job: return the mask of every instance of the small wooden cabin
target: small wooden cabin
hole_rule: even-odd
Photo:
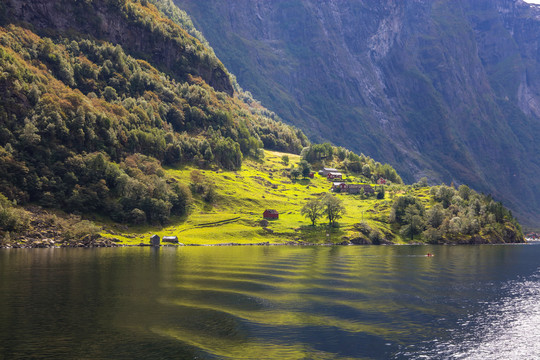
[[[331,190],[335,192],[342,192],[352,194],[358,194],[363,193],[368,194],[372,194],[375,192],[372,186],[367,184],[348,184],[341,182],[334,182],[332,187]]]
[[[372,194],[375,192],[372,186],[367,184],[349,184],[348,187],[347,192],[351,194],[359,194],[363,192],[363,193],[368,194]]]
[[[164,236],[162,239],[163,242],[174,243],[178,244],[179,242],[178,237],[176,236]]]
[[[340,179],[341,181],[342,177],[342,174],[338,172],[330,172],[329,174],[328,172],[327,178],[330,179]]]
[[[327,176],[330,173],[337,173],[338,171],[337,169],[333,168],[328,168],[324,167],[323,169],[318,172],[323,176]]]
[[[152,237],[151,235],[150,242],[151,246],[156,246],[154,247],[160,246],[160,242],[161,240],[159,236],[157,235],[153,235]]]
[[[279,214],[277,210],[272,209],[268,209],[264,211],[263,216],[264,219],[277,219],[279,218]]]

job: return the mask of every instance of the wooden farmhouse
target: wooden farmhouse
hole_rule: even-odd
[[[351,194],[359,194],[363,193],[368,194],[372,194],[375,192],[373,188],[371,185],[365,184],[349,184],[341,182],[334,182],[331,190],[335,192],[343,192]]]
[[[319,171],[319,174],[322,176],[328,176],[329,173],[338,173],[338,170],[334,168],[326,168],[326,167]]]
[[[264,219],[277,219],[279,218],[279,214],[277,210],[272,209],[268,209],[264,211],[263,216]]]
[[[331,172],[327,174],[327,177],[329,180],[338,179],[342,180],[343,178],[342,174],[338,172]]]

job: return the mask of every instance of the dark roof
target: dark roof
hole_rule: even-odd
[[[279,214],[277,210],[272,209],[268,209],[264,211],[266,212],[264,213],[275,214]]]

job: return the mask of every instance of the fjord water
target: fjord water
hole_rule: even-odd
[[[540,337],[535,329],[540,322],[540,245],[515,246],[471,246],[271,247],[209,247],[85,249],[23,249],[0,250],[0,359],[36,358],[57,359],[398,359],[510,359],[537,358],[540,354]],[[434,253],[435,257],[425,257],[426,252]]]

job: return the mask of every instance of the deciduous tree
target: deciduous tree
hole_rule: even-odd
[[[307,218],[311,221],[313,226],[315,226],[316,222],[323,214],[323,205],[320,199],[313,199],[309,201],[302,207],[301,212],[302,215]]]
[[[346,212],[346,210],[342,203],[340,199],[330,194],[326,194],[322,200],[323,207],[323,211],[326,215],[329,221],[329,225],[335,225],[335,222],[343,216]]]

